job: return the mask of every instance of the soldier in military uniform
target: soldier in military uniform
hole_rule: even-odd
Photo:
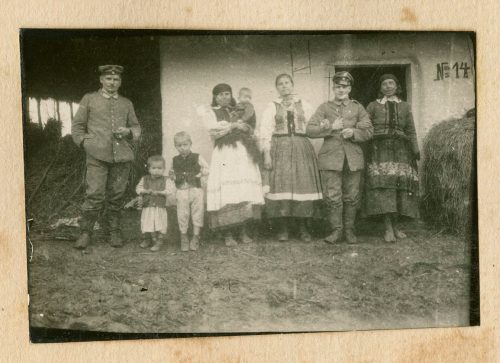
[[[354,222],[360,199],[360,185],[361,173],[364,168],[364,159],[362,150],[359,144],[370,139],[373,134],[373,128],[368,114],[360,103],[348,97],[354,80],[349,72],[337,72],[333,78],[334,99],[320,105],[309,121],[306,130],[308,136],[312,138],[325,138],[318,155],[318,159],[325,200],[328,207],[330,223],[333,231],[324,241],[334,243],[341,239],[343,230],[348,243],[356,243],[356,237],[354,231]]]
[[[112,247],[122,247],[122,241],[120,227],[120,214],[132,164],[134,153],[130,143],[139,139],[141,129],[132,102],[128,99],[118,94],[123,67],[118,65],[106,65],[98,67],[102,88],[95,92],[86,94],[81,101],[77,112],[72,122],[72,137],[74,142],[86,151],[86,196],[82,206],[81,233],[74,247],[78,249],[85,249],[90,242],[94,225],[100,212],[106,204],[110,241]]]

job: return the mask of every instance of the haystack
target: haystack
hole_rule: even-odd
[[[475,127],[476,121],[474,109],[461,118],[443,121],[432,128],[424,139],[424,156],[422,175],[422,185],[424,192],[422,200],[422,213],[425,220],[435,225],[439,228],[443,228],[455,233],[471,233],[475,216],[476,194],[475,142]]]

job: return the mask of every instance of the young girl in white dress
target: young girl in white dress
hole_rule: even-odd
[[[150,247],[151,241],[154,245],[149,249],[154,252],[159,251],[166,236],[168,219],[166,207],[167,201],[167,195],[175,194],[175,188],[165,175],[165,161],[161,155],[155,155],[148,158],[148,168],[149,174],[144,176],[140,181],[136,188],[136,192],[142,198],[141,230],[143,234],[143,240],[139,247],[146,248]]]

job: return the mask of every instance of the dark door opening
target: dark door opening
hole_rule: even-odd
[[[352,87],[351,98],[357,100],[366,108],[367,105],[378,98],[378,80],[383,74],[390,73],[396,76],[401,84],[402,92],[400,96],[403,100],[407,101],[407,65],[378,65],[374,66],[370,65],[357,65],[353,66],[335,66],[335,72],[343,71],[347,71],[354,77],[354,84]]]

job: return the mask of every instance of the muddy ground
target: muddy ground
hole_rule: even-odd
[[[468,325],[470,259],[469,243],[460,238],[430,229],[419,221],[404,225],[409,238],[390,244],[383,242],[381,224],[371,222],[360,225],[358,245],[328,245],[321,240],[322,233],[316,234],[313,242],[307,243],[294,239],[284,243],[277,242],[265,229],[255,229],[257,236],[254,243],[227,248],[220,239],[207,237],[197,252],[181,252],[175,233],[169,235],[169,240],[160,252],[154,253],[140,248],[139,211],[125,213],[124,231],[127,241],[123,249],[114,249],[102,241],[97,241],[85,252],[74,250],[72,244],[78,230],[68,227],[51,232],[34,226],[30,234],[33,249],[29,248],[29,281],[31,326],[115,332],[240,332],[374,329]]]

